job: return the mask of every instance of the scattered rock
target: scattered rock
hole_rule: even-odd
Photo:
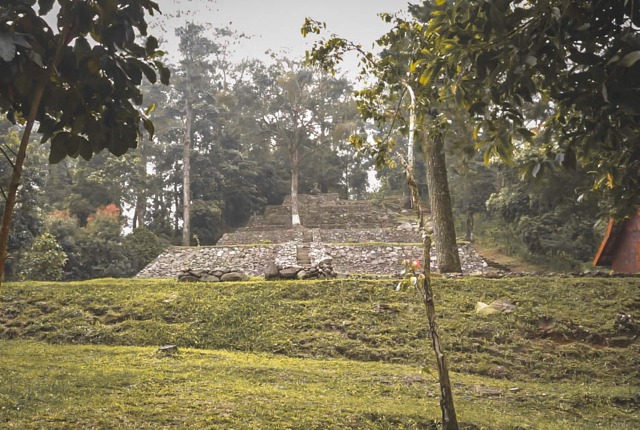
[[[188,270],[182,271],[178,274],[177,278],[179,282],[218,282],[223,281],[227,282],[236,281],[245,281],[249,279],[249,276],[239,270],[225,269],[217,269],[213,270],[201,269],[199,270]]]
[[[413,230],[413,226],[408,222],[404,222],[397,227],[397,230],[402,231],[411,231]]]
[[[280,278],[287,279],[296,279],[298,272],[302,269],[298,267],[285,267],[287,268],[283,268],[278,271],[279,275]]]
[[[244,246],[240,245],[190,248],[174,247],[169,249],[136,276],[141,277],[180,277],[186,274],[200,278],[206,274],[215,276],[219,278],[233,268],[251,276],[263,276],[267,279],[276,279],[276,269],[298,267],[297,251],[300,246],[308,247],[309,263],[304,268],[319,269],[317,273],[309,274],[312,278],[335,277],[337,273],[355,276],[378,276],[396,276],[402,269],[401,260],[422,258],[421,236],[415,231],[401,231],[394,228],[302,229],[282,229],[269,232],[245,231],[234,233],[227,238],[227,242],[235,238],[240,243],[260,243],[262,238],[270,244]],[[491,270],[495,278],[505,276],[494,268],[487,268],[487,264],[469,244],[460,244],[459,249],[464,274],[482,275]],[[437,259],[433,255],[431,270],[437,273]],[[331,244],[352,242],[360,244],[355,246]],[[285,273],[285,277],[292,280],[296,276]],[[393,243],[393,245],[379,245],[379,243]],[[214,271],[206,268],[217,267]],[[191,270],[182,270],[186,267]]]
[[[233,271],[222,275],[220,278],[221,281],[226,282],[248,281],[249,277],[247,275],[241,272],[235,271]]]
[[[178,353],[178,349],[176,345],[163,345],[165,346],[160,346],[157,351],[157,353],[163,355],[167,356],[174,355]]]
[[[265,278],[266,280],[270,280],[278,278],[279,274],[278,268],[274,262],[269,262],[267,265],[265,272]]]
[[[618,332],[635,333],[640,332],[640,327],[635,321],[632,315],[627,313],[619,313],[616,318],[614,323],[614,327]]]
[[[489,315],[497,313],[510,313],[514,311],[516,307],[515,304],[505,300],[497,300],[488,304],[481,302],[476,302],[476,313],[483,315]]]

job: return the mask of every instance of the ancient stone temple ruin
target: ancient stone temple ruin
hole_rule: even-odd
[[[296,278],[300,279],[342,276],[397,275],[403,270],[402,261],[422,258],[421,239],[416,225],[406,220],[415,220],[410,214],[401,214],[397,204],[394,209],[366,200],[340,200],[337,194],[321,194],[317,195],[298,195],[301,226],[291,227],[290,201],[288,197],[280,206],[268,206],[263,214],[253,216],[245,228],[224,235],[216,246],[186,248],[182,247],[171,247],[140,273],[138,277],[177,277],[186,280],[204,280],[208,281],[242,279],[246,276],[264,276],[268,279]],[[481,272],[487,265],[467,244],[460,247],[463,272]],[[437,268],[437,261],[432,257],[432,268]]]

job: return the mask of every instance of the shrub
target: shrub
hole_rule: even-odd
[[[31,248],[25,252],[22,259],[21,270],[19,275],[21,279],[26,280],[55,281],[63,279],[63,268],[68,259],[66,254],[54,236],[50,233],[44,233],[35,239]]]

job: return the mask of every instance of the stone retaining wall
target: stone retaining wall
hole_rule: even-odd
[[[421,243],[421,237],[415,228],[396,228],[382,228],[360,229],[355,228],[345,229],[312,229],[296,228],[262,231],[239,230],[235,232],[226,234],[218,241],[217,245],[260,244],[279,244],[295,240],[302,239],[304,230],[312,233],[314,242],[331,243],[364,243],[368,242],[387,243]]]
[[[327,253],[333,257],[333,270],[339,274],[380,274],[397,275],[401,273],[405,267],[401,264],[405,260],[411,260],[422,259],[422,247],[418,245],[376,246],[338,246],[326,246]],[[459,251],[463,272],[469,274],[479,274],[488,268],[488,264],[468,245],[461,245]],[[437,271],[438,265],[434,255],[435,249],[431,249],[431,271]]]
[[[314,240],[325,243],[356,243],[360,244],[368,242],[387,243],[422,243],[421,235],[415,229],[383,228],[374,228],[372,229],[314,229]]]
[[[275,265],[278,269],[296,267],[296,247],[302,240],[296,240],[280,245],[212,247],[185,248],[179,247],[170,248],[136,276],[141,277],[175,278],[181,273],[197,270],[237,270],[252,276],[264,276],[269,265]],[[330,261],[333,272],[340,275],[363,274],[398,275],[404,267],[400,263],[406,259],[418,259],[423,257],[421,247],[417,245],[388,246],[382,245],[355,245],[351,246],[327,245],[314,241],[310,245],[313,268]],[[460,251],[464,272],[470,274],[480,274],[488,268],[487,264],[469,245],[462,245]],[[437,270],[437,262],[432,256],[432,269]]]
[[[225,233],[217,243],[218,246],[222,245],[226,246],[244,244],[260,245],[277,244],[291,241],[302,237],[301,229],[290,229],[267,230],[259,231],[241,230],[231,233]]]
[[[199,247],[195,248],[173,247],[169,248],[154,261],[138,273],[137,277],[148,278],[175,278],[182,272],[192,270],[207,270],[222,269],[227,270],[236,269],[251,276],[264,276],[266,264],[274,261],[278,247],[271,245],[247,247],[241,246],[217,247]]]

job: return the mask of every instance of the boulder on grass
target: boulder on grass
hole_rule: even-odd
[[[222,275],[220,278],[221,281],[226,282],[242,281],[246,281],[250,278],[247,275],[241,272],[234,271]]]
[[[275,279],[279,277],[279,273],[277,265],[273,262],[270,262],[266,267],[265,274],[265,278],[266,280],[270,280]]]

